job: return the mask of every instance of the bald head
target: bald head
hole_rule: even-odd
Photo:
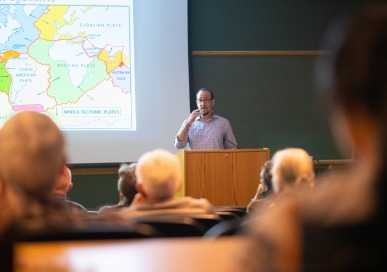
[[[272,159],[272,183],[274,191],[277,193],[287,188],[296,187],[300,186],[305,185],[312,187],[314,184],[314,170],[312,160],[309,155],[305,150],[298,148],[288,148],[276,152]]]
[[[54,122],[48,116],[35,112],[29,111],[25,111],[16,114],[8,120],[0,131],[0,174],[4,181],[16,189],[31,195],[48,195],[53,187],[56,178],[61,171],[65,162],[64,145],[64,136]]]

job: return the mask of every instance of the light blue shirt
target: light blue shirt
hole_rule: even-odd
[[[187,141],[183,142],[179,142],[176,135],[175,140],[175,147],[179,149],[186,147],[188,142],[190,149],[195,150],[201,150],[224,149],[230,149],[237,148],[237,143],[231,127],[230,123],[227,119],[217,115],[213,115],[211,119],[204,121],[198,116],[193,123],[189,128],[188,137]],[[188,121],[187,118],[183,123],[181,129],[183,129]]]

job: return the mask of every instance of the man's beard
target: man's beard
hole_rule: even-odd
[[[211,112],[207,111],[202,113],[201,112],[201,116],[205,116],[209,114]]]

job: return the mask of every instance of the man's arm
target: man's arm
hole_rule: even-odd
[[[192,124],[200,113],[200,111],[201,110],[197,109],[193,111],[189,116],[183,123],[175,139],[175,147],[179,149],[184,148],[186,145],[188,141],[188,135],[189,129]]]
[[[188,139],[188,135],[189,129],[191,125],[192,124],[189,124],[188,120],[185,120],[180,129],[176,137],[179,142],[186,142]]]
[[[174,140],[174,144],[176,148],[180,149],[185,147],[188,142],[188,136],[189,126],[187,121],[186,119],[183,123]]]

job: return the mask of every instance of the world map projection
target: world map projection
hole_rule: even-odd
[[[71,5],[3,4],[0,0],[0,127],[16,112],[24,110],[33,110],[49,115],[61,129],[78,130],[136,130],[136,121],[133,49],[132,6],[128,5],[119,6],[107,5],[101,6]]]

